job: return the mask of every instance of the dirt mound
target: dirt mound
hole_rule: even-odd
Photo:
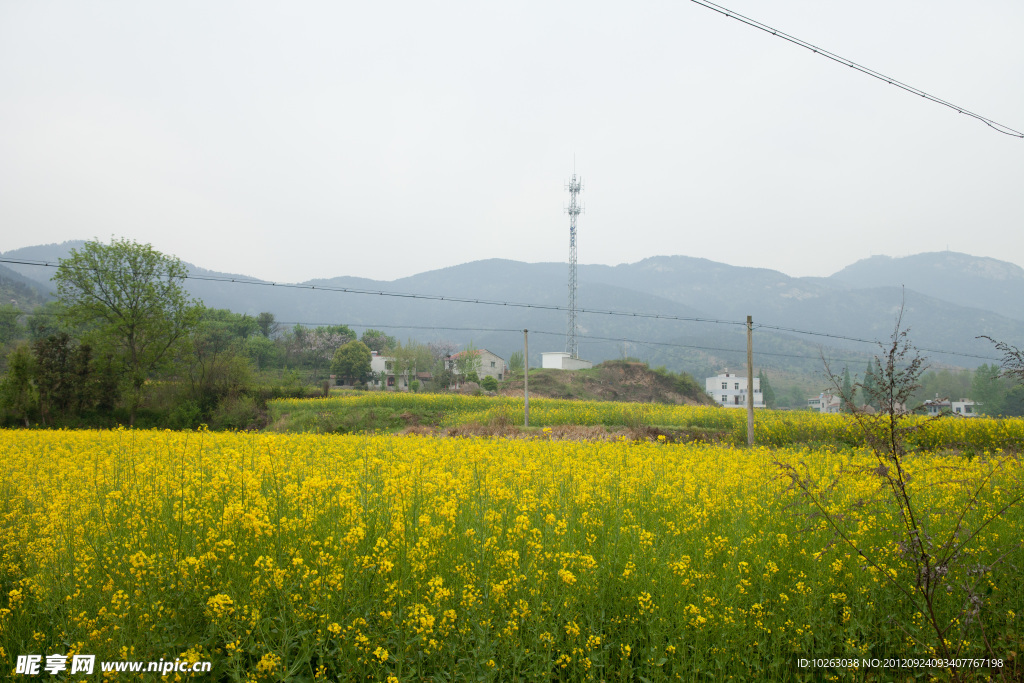
[[[624,361],[608,361],[591,369],[574,371],[547,369],[538,369],[530,371],[530,395],[539,397],[592,400],[656,403],[678,405],[708,405],[712,403],[700,384],[689,375],[679,375],[658,370],[651,370],[645,363]],[[509,396],[521,396],[523,391],[523,380],[515,380],[505,384],[499,393]]]

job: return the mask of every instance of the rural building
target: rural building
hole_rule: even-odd
[[[592,368],[593,362],[571,357],[571,354],[567,352],[542,352],[542,368],[558,369],[565,370],[573,370],[588,369]]]
[[[921,405],[926,415],[931,416],[943,415],[951,413],[951,404],[948,400],[940,399],[937,396],[936,399],[927,400]]]
[[[722,406],[734,408],[745,408],[747,404],[747,377],[731,373],[727,370],[714,377],[706,378],[706,393]],[[764,408],[765,406],[760,387],[759,378],[753,378],[753,404],[755,408]]]
[[[477,349],[472,352],[479,358],[477,374],[480,379],[489,376],[493,377],[499,381],[503,381],[507,374],[507,365],[504,359],[486,349]],[[457,376],[458,374],[457,362],[467,351],[462,351],[446,357],[445,361],[447,369]]]
[[[813,396],[808,399],[808,409],[828,414],[839,413],[842,409],[842,402],[841,398],[828,392],[822,392],[817,396]]]
[[[408,377],[408,373],[404,373],[400,376],[396,376],[394,372],[394,358],[380,355],[374,350],[371,356],[371,372],[375,374],[375,378],[369,382],[370,386],[393,391],[395,390],[408,391],[410,387],[410,381],[414,379],[419,381],[421,385],[432,380],[432,375],[428,372],[416,372],[413,378]]]
[[[957,401],[953,401],[937,398],[935,399],[926,401],[922,404],[925,414],[929,416],[944,415],[956,415],[966,417],[978,417],[977,406],[980,406],[976,402],[966,398],[961,398]]]
[[[981,405],[969,399],[962,398],[958,401],[952,401],[951,406],[953,414],[968,417],[978,417],[977,406]]]

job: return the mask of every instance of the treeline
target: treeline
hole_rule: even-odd
[[[91,242],[62,261],[54,277],[58,297],[27,312],[12,304],[0,307],[0,348],[4,374],[0,382],[0,425],[71,427],[131,425],[141,427],[191,428],[204,424],[214,428],[251,428],[265,424],[267,399],[325,393],[334,382],[361,388],[385,386],[389,376],[402,378],[406,389],[416,391],[451,385],[455,374],[474,381],[479,360],[472,345],[461,355],[453,342],[423,344],[410,340],[404,344],[381,330],[366,329],[360,337],[347,325],[284,328],[269,311],[254,316],[208,308],[188,297],[181,285],[186,272],[178,260],[131,241],[115,240],[108,244]],[[370,365],[373,351],[388,357],[388,368],[376,370]]]
[[[186,273],[180,262],[135,242],[114,239],[110,244],[91,242],[62,261],[54,277],[58,300],[35,306],[30,313],[13,303],[0,307],[0,347],[4,373],[0,383],[0,423],[8,426],[70,427],[132,425],[142,427],[188,428],[204,424],[217,428],[247,428],[262,424],[267,399],[322,392],[322,380],[328,376],[339,349],[357,342],[366,352],[368,366],[369,348],[397,346],[393,337],[368,329],[359,343],[350,327],[336,326],[282,330],[270,312],[252,316],[208,308],[188,297],[181,284]]]
[[[433,382],[412,380],[410,389],[421,391],[445,386],[453,380],[443,360],[458,348],[450,342],[423,344],[410,340],[404,344],[380,330],[367,329],[361,336],[345,325],[282,328],[270,312],[251,316],[220,309],[199,308],[195,323],[166,359],[147,376],[134,419],[131,413],[131,391],[128,368],[109,340],[97,339],[86,326],[75,326],[59,302],[52,302],[27,315],[17,311],[0,311],[5,374],[0,383],[0,418],[5,425],[60,427],[113,426],[132,423],[141,427],[187,428],[205,424],[215,428],[245,428],[263,425],[267,399],[322,394],[324,382],[345,381],[358,388],[384,385],[386,373],[373,373],[369,361],[374,351],[393,359],[387,373],[412,376],[425,371]],[[472,366],[464,370],[473,378]]]

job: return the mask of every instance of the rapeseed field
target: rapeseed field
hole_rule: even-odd
[[[0,678],[14,671],[17,655],[89,653],[104,659],[212,661],[207,680],[476,681],[861,680],[856,669],[800,669],[798,657],[928,657],[931,636],[920,607],[895,588],[917,581],[873,457],[855,447],[765,447],[620,441],[597,442],[378,435],[277,434],[110,430],[106,431],[0,431]],[[951,646],[964,656],[989,656],[986,642],[1010,661],[1024,634],[1020,507],[1001,511],[1023,479],[1019,458],[980,446],[972,456],[938,450],[908,457],[909,489],[923,507],[925,528],[937,540],[953,533],[958,519],[981,532],[966,541],[937,607]],[[792,465],[823,507],[815,507],[779,468]],[[870,557],[865,561],[831,526],[821,509]],[[557,407],[585,417],[608,407]]]

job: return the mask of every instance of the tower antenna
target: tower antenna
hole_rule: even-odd
[[[566,187],[570,194],[570,204],[566,210],[570,217],[570,248],[568,294],[569,294],[566,351],[573,358],[579,358],[576,315],[577,309],[577,218],[581,212],[581,208],[578,202],[578,195],[582,189],[582,183],[577,178],[575,171],[575,154],[574,156],[574,171],[570,182]]]

